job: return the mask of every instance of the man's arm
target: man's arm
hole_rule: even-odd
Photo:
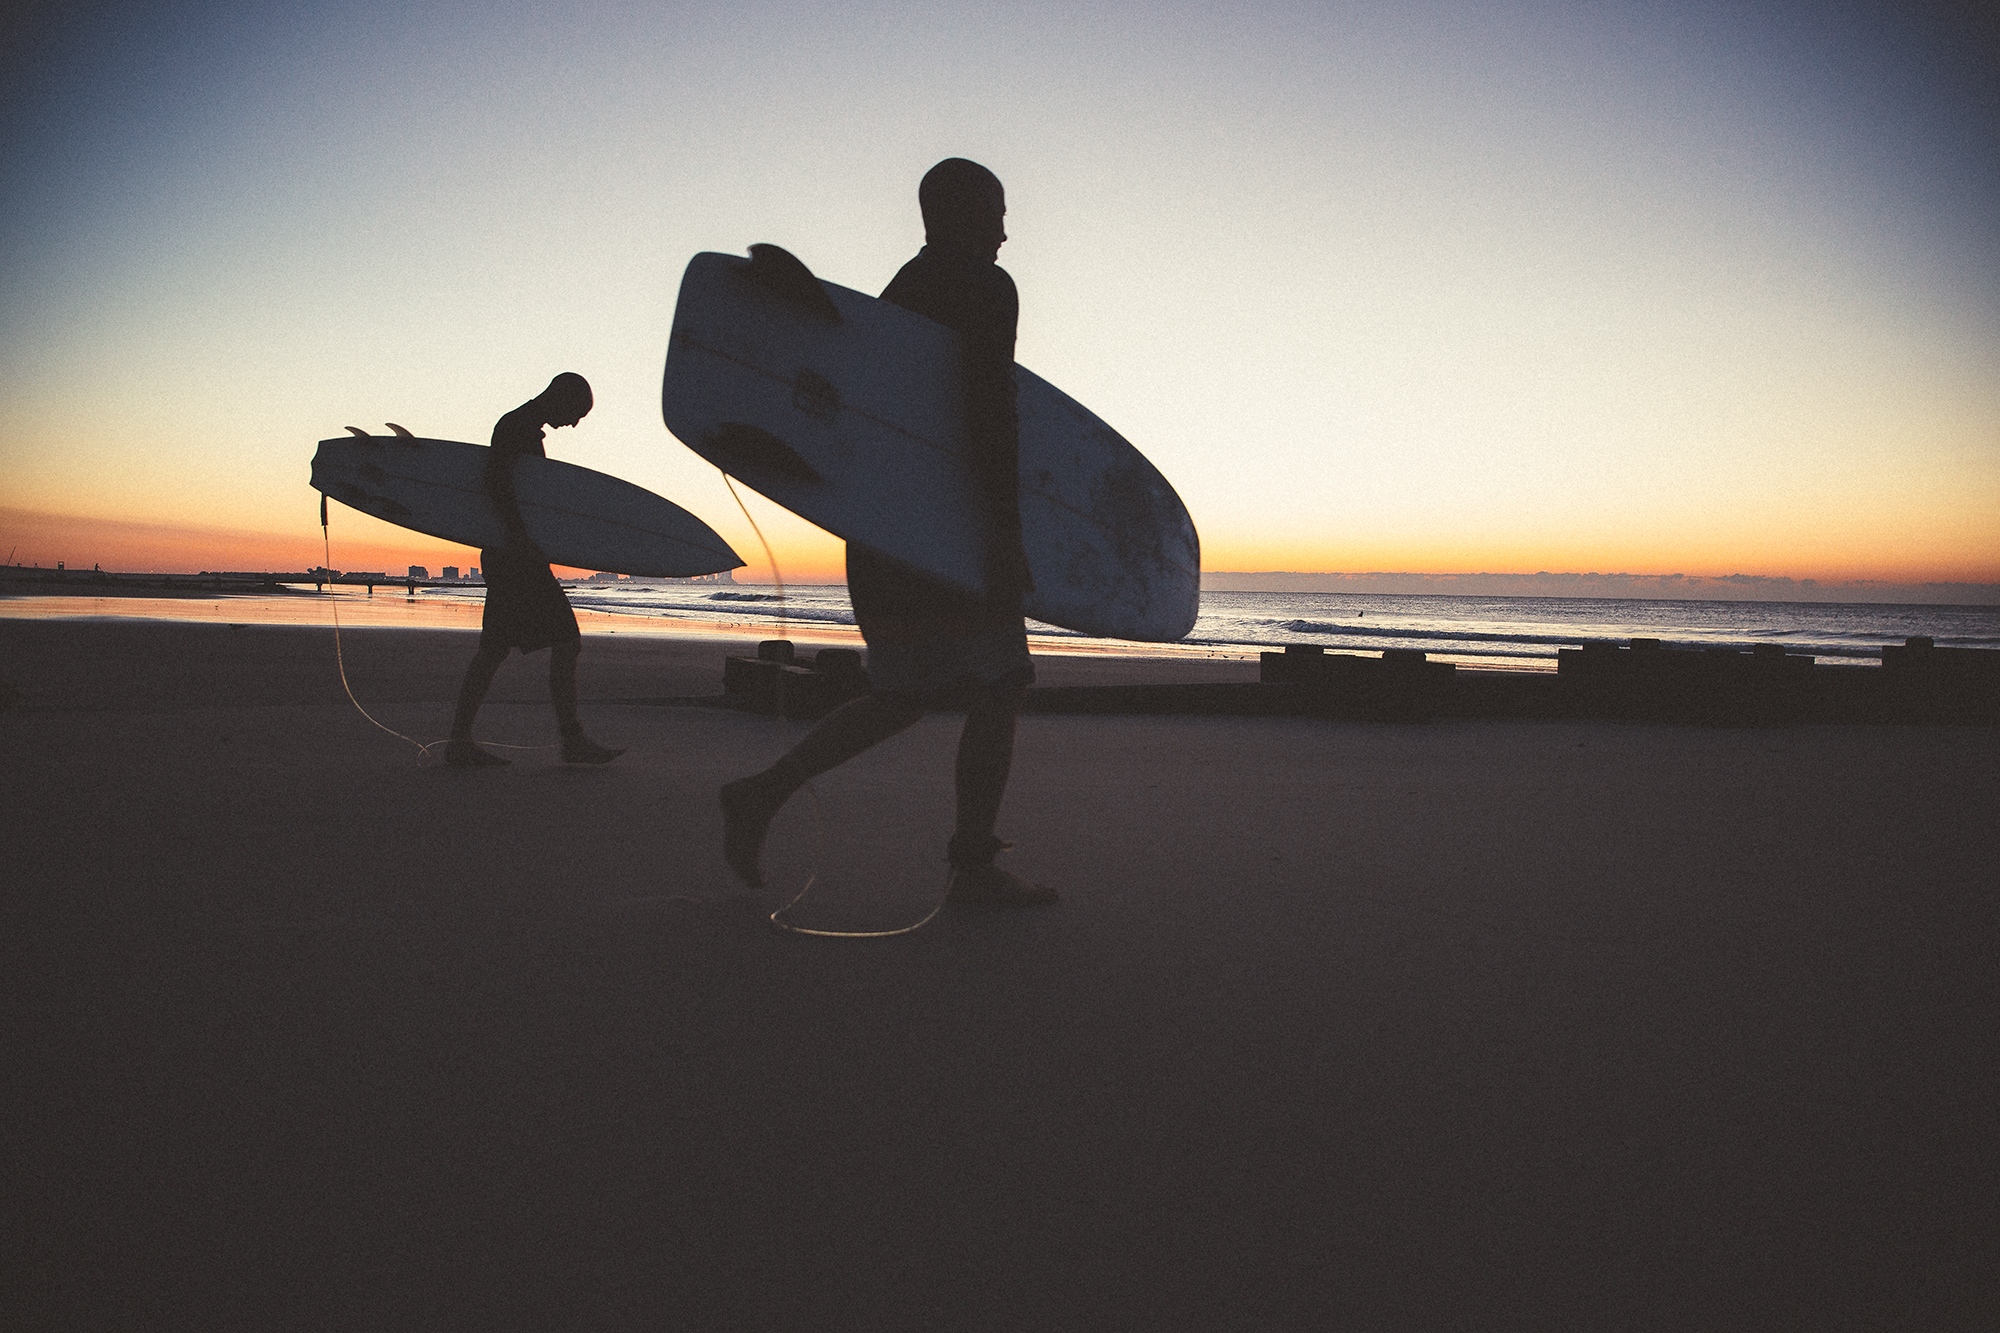
[[[516,549],[537,549],[529,535],[519,508],[514,475],[517,460],[526,451],[510,438],[517,430],[509,413],[496,427],[483,471],[484,488],[505,532],[504,546]]]
[[[986,572],[989,597],[1008,601],[1033,588],[1022,542],[1019,496],[1019,442],[1018,391],[1014,371],[1014,348],[1019,305],[1011,279],[996,267],[997,280],[981,319],[962,336],[971,464],[983,500],[987,542]]]
[[[1033,587],[1021,541],[1017,388],[1014,376],[1014,350],[1019,302],[1011,278],[996,265],[971,263],[927,250],[902,268],[881,295],[884,300],[944,325],[958,335],[968,438],[968,464],[978,488],[985,549],[985,574],[989,598],[1002,605]]]

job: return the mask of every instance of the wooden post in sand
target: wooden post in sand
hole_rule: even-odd
[[[845,702],[868,692],[868,680],[858,652],[850,649],[820,649],[809,666],[799,663],[790,640],[774,640],[760,643],[757,657],[729,656],[724,662],[724,693],[733,705],[752,712],[801,720],[814,720]]]

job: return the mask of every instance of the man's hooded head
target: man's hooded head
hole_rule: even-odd
[[[588,382],[582,375],[572,372],[563,372],[554,377],[538,399],[544,410],[545,423],[556,426],[573,426],[592,409],[594,397]]]
[[[923,178],[918,191],[928,245],[995,254],[1006,237],[1004,229],[1005,201],[1004,188],[998,178],[984,166],[963,158],[948,158],[935,165]]]

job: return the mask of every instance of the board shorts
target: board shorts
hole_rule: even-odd
[[[1034,666],[1027,647],[1024,622],[1016,620],[968,632],[918,637],[868,645],[867,664],[871,693],[882,697],[934,707],[964,706],[978,690],[994,691],[1025,688],[1035,680]]]
[[[525,653],[567,642],[580,642],[580,631],[568,598],[540,553],[524,553],[496,548],[480,551],[486,588],[480,648],[519,649]]]

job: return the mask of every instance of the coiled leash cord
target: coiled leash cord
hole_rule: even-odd
[[[414,746],[418,750],[420,763],[429,759],[434,748],[448,743],[449,738],[425,743],[398,731],[377,720],[362,706],[353,691],[345,673],[340,621],[338,613],[338,595],[328,592],[329,604],[332,614],[338,669],[343,688],[357,712],[373,725],[387,733]],[[331,576],[330,537],[327,497],[323,493],[319,504],[323,541],[323,569]],[[504,749],[525,750],[554,749],[557,745],[525,746],[486,741],[476,743]]]
[[[825,835],[825,822],[816,791],[810,781],[803,786],[812,803],[815,829],[813,870],[800,890],[769,916],[770,923],[779,930],[798,935],[842,939],[878,939],[910,934],[926,926],[938,915],[945,903],[950,884],[949,872],[937,902],[924,917],[912,924],[891,929],[868,931],[843,931],[800,926],[783,919],[817,883],[823,858]],[[782,635],[787,627],[787,606],[781,572],[768,541],[726,472],[722,472],[725,485],[754,532],[767,557],[777,589],[779,611],[778,626]]]

